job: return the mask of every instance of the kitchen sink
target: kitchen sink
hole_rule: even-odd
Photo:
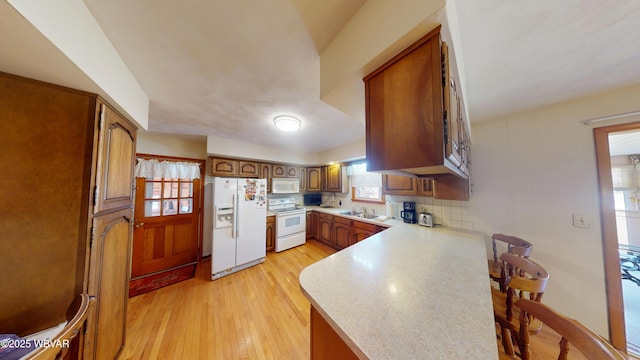
[[[375,214],[371,214],[361,213],[357,215],[354,215],[361,218],[370,219],[374,219],[378,217],[379,216]]]
[[[350,211],[343,211],[338,213],[342,215],[354,216],[358,216],[363,215],[363,213]]]

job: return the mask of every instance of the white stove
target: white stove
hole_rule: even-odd
[[[293,198],[279,198],[277,199],[269,199],[269,203],[268,207],[269,211],[276,213],[276,236],[275,251],[278,252],[289,249],[296,246],[306,243],[306,209],[297,207]]]

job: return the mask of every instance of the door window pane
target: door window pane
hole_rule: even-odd
[[[193,187],[191,182],[185,183],[187,182],[181,182],[180,187],[181,185],[181,190],[180,197],[185,198],[192,197],[192,189]]]
[[[192,199],[190,198],[186,199],[182,199],[180,200],[180,204],[179,213],[181,214],[185,214],[192,213]]]
[[[173,199],[175,200],[164,200],[163,203],[163,210],[162,214],[165,215],[170,215],[177,214],[177,200]]]
[[[158,200],[146,200],[145,203],[145,217],[151,217],[160,216],[161,202]]]

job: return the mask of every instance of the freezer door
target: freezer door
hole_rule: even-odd
[[[241,265],[262,258],[266,256],[266,179],[239,179],[238,188],[238,194],[236,198],[236,265]]]
[[[213,234],[213,238],[212,259],[211,263],[212,269],[212,275],[225,270],[233,268],[236,264],[235,260],[236,246],[236,240],[231,236],[232,228],[230,227],[214,229]]]

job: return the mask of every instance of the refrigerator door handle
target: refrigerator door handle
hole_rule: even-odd
[[[240,196],[236,195],[235,197],[235,201],[234,205],[235,209],[235,219],[236,233],[236,237],[240,236],[239,235],[239,200]]]
[[[236,200],[236,196],[234,193],[232,196],[233,220],[233,222],[231,228],[232,234],[232,238],[235,238],[236,236],[236,230],[235,232],[237,215]]]

